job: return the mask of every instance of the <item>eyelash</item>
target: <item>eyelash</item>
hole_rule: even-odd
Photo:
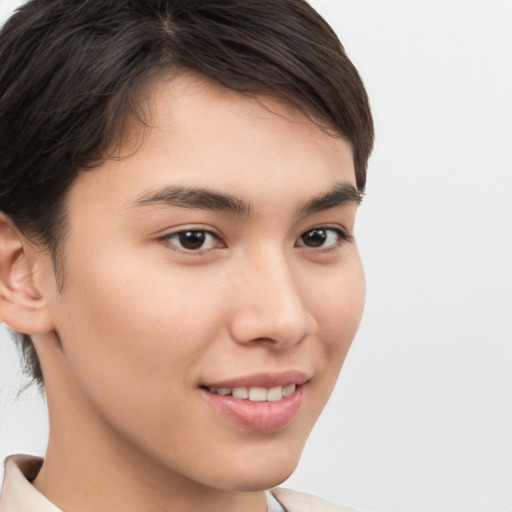
[[[203,236],[203,238],[210,237],[213,242],[222,243],[221,238],[215,233],[207,229],[190,227],[189,229],[183,229],[166,235],[160,238],[160,240],[177,252],[181,252],[186,254],[201,255],[213,249],[215,247],[211,247],[204,249],[202,246],[196,249],[188,249],[182,246],[180,247],[179,237],[189,234],[199,234]],[[173,243],[172,239],[176,239],[177,241]]]
[[[295,246],[305,247],[314,251],[321,251],[326,252],[334,250],[339,247],[344,243],[353,241],[353,236],[343,229],[339,227],[322,226],[318,226],[307,230],[300,235],[297,240]],[[307,246],[307,245],[298,243],[304,236],[308,234],[312,234],[314,232],[322,232],[330,234],[335,236],[336,240],[328,246],[319,246],[319,248]]]
[[[297,238],[294,247],[302,247],[317,252],[328,252],[334,250],[347,242],[353,241],[353,236],[340,227],[318,226],[305,231]],[[195,255],[201,255],[217,247],[211,247],[203,248],[203,243],[196,249],[192,249],[183,247],[183,241],[178,240],[180,237],[193,233],[199,235],[199,242],[204,241],[207,237],[211,237],[211,242],[221,244],[220,249],[224,244],[219,235],[207,229],[190,227],[189,229],[183,229],[163,236],[158,239],[177,252]],[[300,242],[304,240],[304,236],[315,232],[323,232],[328,237],[333,235],[337,238],[327,246],[321,245],[312,247]]]

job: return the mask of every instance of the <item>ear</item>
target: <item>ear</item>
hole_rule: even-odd
[[[47,254],[36,250],[32,243],[18,231],[8,216],[0,212],[0,320],[13,330],[26,334],[41,334],[53,330],[48,304],[48,299],[43,292],[41,274],[44,268],[44,260],[49,258]]]

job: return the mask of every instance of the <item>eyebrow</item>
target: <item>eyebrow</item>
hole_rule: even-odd
[[[249,216],[252,210],[251,206],[248,202],[228,194],[218,193],[204,188],[173,186],[168,186],[154,192],[150,192],[143,195],[136,200],[133,206],[173,206],[177,207],[220,211],[234,214],[238,216]]]
[[[139,197],[131,206],[169,206],[194,209],[200,209],[226,212],[242,217],[250,216],[252,212],[252,207],[250,203],[229,194],[220,193],[203,188],[175,186],[167,186],[167,187],[146,193]],[[335,185],[333,189],[312,198],[303,205],[299,211],[301,215],[306,216],[329,209],[339,207],[347,203],[360,204],[362,199],[361,194],[351,183],[343,182]]]
[[[316,196],[311,199],[301,207],[300,211],[303,216],[307,216],[315,213],[333,208],[339,207],[347,203],[354,203],[358,206],[362,200],[362,196],[358,189],[348,182],[343,182],[335,185],[333,189],[323,194]]]

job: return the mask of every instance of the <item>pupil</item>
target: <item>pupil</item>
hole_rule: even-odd
[[[327,234],[325,230],[321,229],[316,229],[309,231],[302,236],[302,238],[305,244],[311,247],[318,247],[324,244],[327,238]]]
[[[179,234],[179,238],[180,244],[186,249],[191,249],[189,250],[197,249],[201,248],[204,243],[205,239],[205,233],[201,231],[187,231]]]

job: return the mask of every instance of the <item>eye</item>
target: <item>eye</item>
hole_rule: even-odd
[[[186,229],[166,235],[161,239],[166,243],[173,246],[178,250],[185,252],[200,252],[224,246],[215,234],[209,231],[200,229]]]
[[[317,227],[309,230],[303,233],[297,240],[296,245],[315,249],[316,248],[329,249],[340,245],[344,241],[350,239],[349,235],[339,228],[321,227]]]

